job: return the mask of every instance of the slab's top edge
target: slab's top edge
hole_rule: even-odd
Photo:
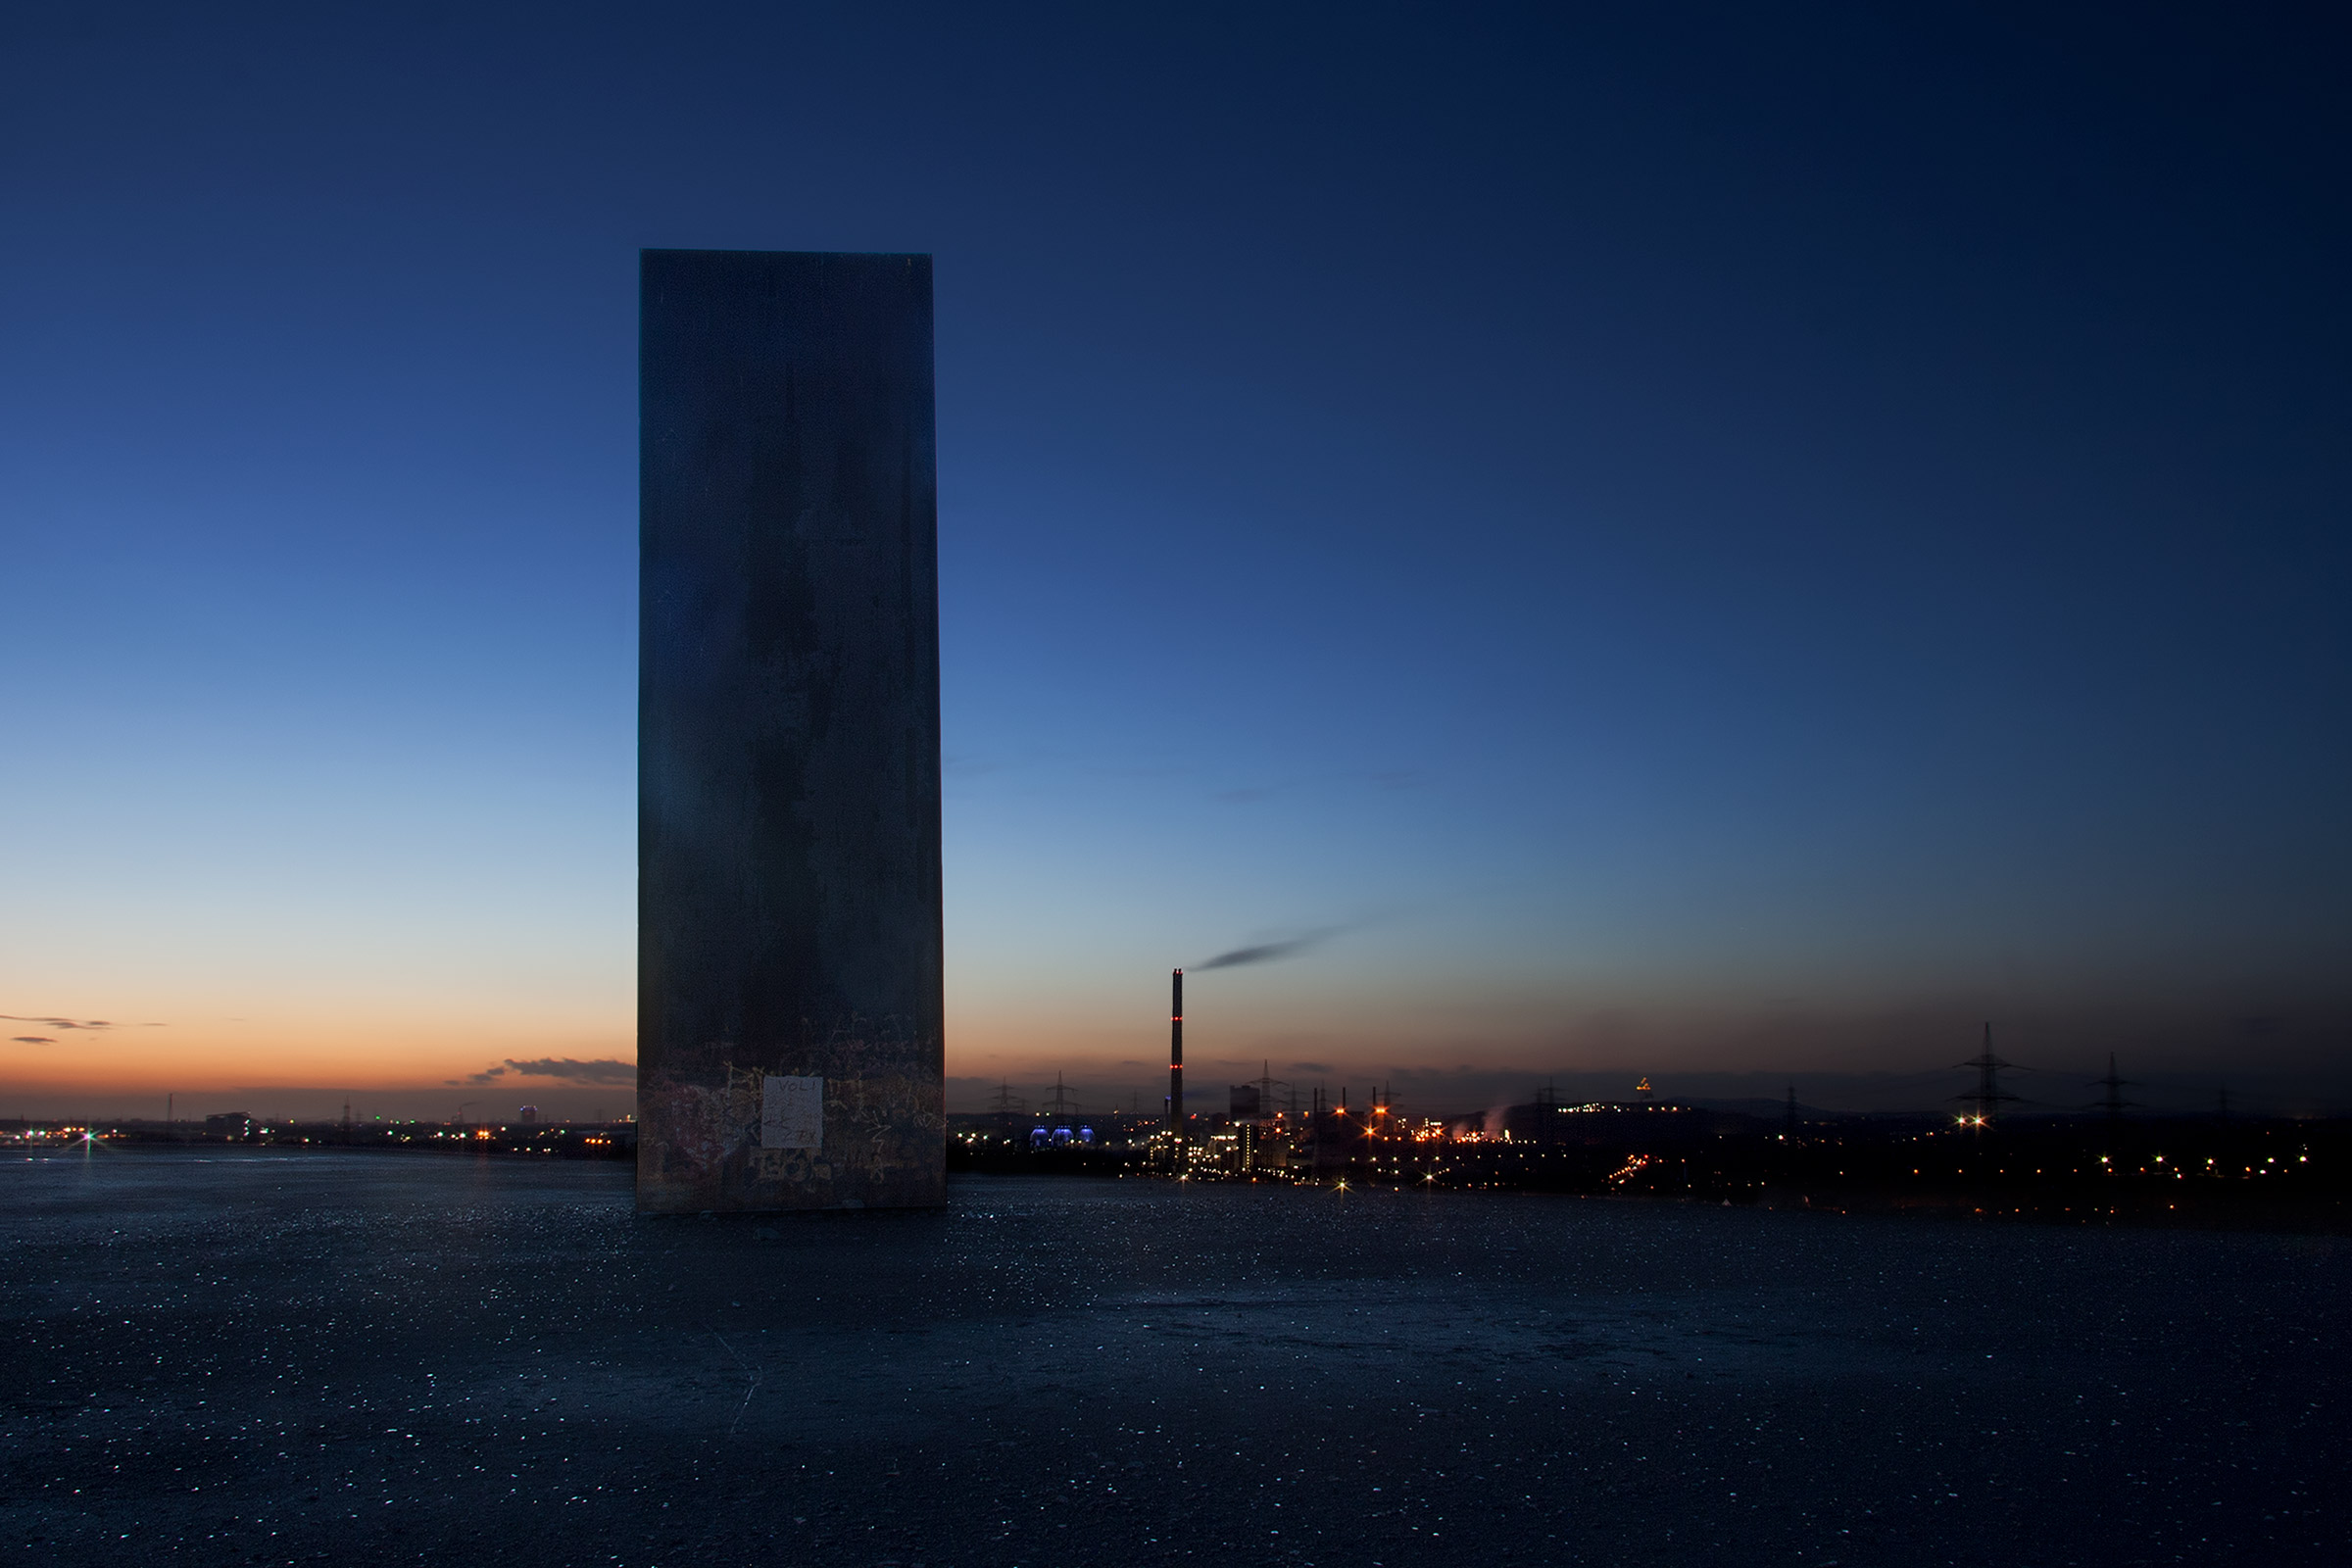
[[[641,247],[640,257],[670,256],[782,257],[810,258],[870,258],[877,259],[931,260],[934,253],[922,252],[897,252],[816,251]]]

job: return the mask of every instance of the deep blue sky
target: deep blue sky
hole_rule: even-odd
[[[7,365],[0,422],[8,767],[0,1010],[166,1023],[0,1048],[0,1083],[429,1084],[506,1057],[630,1055],[636,248],[925,250],[937,256],[953,1074],[1150,1084],[1166,968],[1252,939],[1349,926],[1307,956],[1196,986],[1196,1054],[1297,1072],[1912,1072],[1963,1056],[1989,1016],[2012,1054],[2067,1069],[2118,1048],[2168,1073],[2326,1075],[2352,1062],[2351,237],[2346,33],[2298,7],[1617,7],[74,6],[14,8],[0,37]]]

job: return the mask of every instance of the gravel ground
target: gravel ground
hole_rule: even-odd
[[[463,1156],[104,1150],[0,1165],[9,1405],[0,1437],[0,1534],[29,1563],[525,1562],[575,1565],[974,1565],[1234,1559],[1280,1564],[1881,1564],[2338,1563],[2352,1559],[2344,1522],[2352,1243],[2327,1238],[1879,1219],[1507,1194],[1358,1193],[1071,1178],[957,1177],[944,1212],[639,1220],[624,1166]]]

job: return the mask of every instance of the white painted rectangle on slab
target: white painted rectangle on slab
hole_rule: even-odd
[[[763,1150],[819,1150],[822,1144],[824,1079],[820,1076],[766,1075],[763,1080],[760,1144]]]

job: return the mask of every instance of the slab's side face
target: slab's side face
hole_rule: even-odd
[[[638,1206],[655,1211],[938,1204],[944,1200],[940,819],[931,281],[927,256],[647,251],[642,269],[639,1118]]]

